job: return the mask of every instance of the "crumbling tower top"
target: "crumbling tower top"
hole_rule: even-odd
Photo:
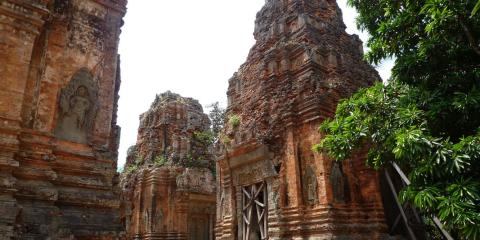
[[[139,116],[140,121],[136,145],[132,147],[129,151],[127,159],[127,165],[135,164],[151,164],[157,161],[163,161],[168,165],[176,165],[189,166],[187,165],[203,166],[213,168],[212,158],[209,152],[209,135],[210,121],[207,115],[203,111],[201,104],[197,100],[190,98],[186,98],[174,93],[169,91],[157,95],[149,110]]]

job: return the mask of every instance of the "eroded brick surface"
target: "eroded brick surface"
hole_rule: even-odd
[[[123,199],[122,214],[127,227],[128,238],[145,239],[185,239],[206,240],[213,239],[213,234],[215,207],[215,189],[213,157],[211,153],[211,140],[209,136],[210,121],[197,100],[182,97],[177,94],[167,92],[157,96],[149,110],[140,116],[140,123],[136,144],[129,149],[126,166],[122,175]]]
[[[6,0],[0,2],[0,194],[0,239],[117,239],[122,237],[119,209],[120,204],[116,170],[119,128],[116,124],[116,103],[120,78],[119,74],[117,48],[126,2],[122,0],[85,0],[55,1],[51,0],[29,1]]]
[[[267,219],[265,227],[269,239],[329,239],[339,237],[343,239],[382,239],[386,231],[377,176],[374,171],[365,167],[364,160],[365,156],[361,153],[341,163],[335,163],[325,155],[312,152],[310,148],[322,138],[317,128],[324,119],[332,117],[339,99],[349,96],[358,88],[368,86],[380,79],[376,71],[362,59],[362,43],[357,36],[346,33],[340,10],[335,1],[325,0],[268,0],[263,8],[257,15],[254,34],[256,41],[244,63],[229,81],[227,114],[230,120],[222,137],[224,145],[217,150],[217,181],[218,187],[217,200],[216,239],[244,239],[246,225],[250,226],[250,239],[261,239],[261,227],[255,226],[261,216],[249,219],[247,202],[250,196],[244,194],[242,188],[250,192],[253,186],[259,190],[263,181],[266,185],[267,199],[259,198],[259,202],[265,204]],[[262,204],[257,204],[261,213]]]

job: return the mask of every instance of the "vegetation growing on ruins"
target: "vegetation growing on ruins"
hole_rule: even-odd
[[[334,119],[324,122],[320,128],[327,135],[314,149],[318,151],[324,150],[336,160],[345,160],[354,152],[366,146],[370,147],[367,163],[378,169],[393,161],[409,171],[409,177],[412,183],[401,194],[402,200],[411,202],[424,213],[437,215],[456,239],[480,239],[480,47],[480,18],[475,14],[480,7],[480,2],[465,0],[451,1],[445,0],[406,1],[381,0],[377,1],[349,0],[349,4],[359,11],[357,22],[360,29],[368,31],[371,35],[367,43],[370,50],[366,55],[368,62],[375,64],[386,58],[396,57],[391,79],[386,85],[380,83],[359,92],[339,104]]]
[[[229,146],[232,140],[229,136],[223,133],[220,133],[219,135],[219,139],[221,143],[228,146],[228,144]]]
[[[192,155],[191,153],[188,153],[184,159],[182,159],[183,163],[182,165],[185,167],[189,168],[198,167],[203,167],[202,164],[202,160],[204,159],[198,158],[200,159],[195,159]]]
[[[228,122],[231,127],[234,128],[238,127],[240,125],[240,121],[241,121],[239,116],[234,114],[233,114],[229,116],[229,118]]]
[[[213,144],[215,137],[213,131],[209,130],[205,131],[195,131],[193,134],[193,138],[200,143],[205,146],[209,146],[209,145]]]
[[[144,160],[140,154],[138,153],[131,153],[135,155],[135,160],[130,164],[125,164],[125,166],[122,170],[121,172],[127,174],[129,174],[136,171],[141,165],[144,161]],[[129,148],[129,151],[135,151],[135,150],[132,145],[132,147]]]
[[[139,168],[140,164],[138,161],[135,161],[135,162],[131,164],[126,166],[123,170],[124,173],[129,174],[136,171]]]
[[[124,173],[129,174],[137,170],[138,168],[138,166],[133,164],[128,166],[124,169]]]
[[[166,160],[165,156],[161,155],[159,155],[155,157],[154,160],[154,165],[158,167],[161,166],[165,165],[167,162],[167,158]]]

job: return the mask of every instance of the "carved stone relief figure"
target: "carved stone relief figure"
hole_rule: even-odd
[[[163,210],[160,207],[156,213],[155,219],[154,222],[154,232],[157,231],[161,231],[163,218],[164,216]]]
[[[91,75],[88,70],[83,68],[78,71],[72,78],[69,84],[65,88],[61,90],[59,100],[59,114],[55,131],[56,136],[61,139],[79,143],[87,143],[92,126],[96,110],[97,89]]]
[[[225,206],[225,191],[228,191],[224,188],[221,192],[220,201],[220,206],[219,219],[223,219]]]
[[[345,177],[343,172],[340,166],[340,162],[334,161],[332,167],[330,178],[330,182],[331,182],[334,201],[334,202],[341,203],[345,203]]]
[[[305,202],[310,205],[312,205],[318,202],[317,182],[317,178],[313,169],[309,166],[306,169],[303,179],[304,179],[303,190]]]
[[[229,191],[228,193],[226,188],[225,187],[225,192],[223,204],[224,204],[223,212],[223,216],[228,216],[232,214],[231,208],[232,206],[230,201],[232,200],[230,195],[231,195]]]
[[[85,86],[79,86],[76,91],[74,95],[69,99],[62,99],[61,101],[62,119],[60,123],[59,130],[59,135],[63,136],[69,140],[82,143],[86,142],[87,136],[86,137],[85,125],[86,127],[85,119],[87,112],[90,108],[91,104],[88,98],[88,91]]]
[[[268,191],[269,195],[269,197],[268,197],[271,201],[271,202],[270,206],[274,209],[278,209],[279,207],[279,197],[280,199],[279,192],[279,188],[278,183],[270,183]]]
[[[151,223],[151,211],[147,209],[144,213],[144,220],[146,232],[150,232],[152,231],[151,226],[152,228]]]

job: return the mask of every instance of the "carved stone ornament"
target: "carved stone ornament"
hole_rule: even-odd
[[[153,232],[161,231],[162,227],[162,226],[164,215],[163,209],[159,208],[156,213],[155,219],[153,223],[154,224],[154,228]]]
[[[97,86],[90,73],[87,68],[82,68],[75,73],[67,86],[60,91],[59,102],[59,114],[55,131],[55,135],[60,139],[86,144],[91,138],[91,134],[94,120],[98,106],[97,104],[98,90]]]
[[[306,204],[311,205],[318,203],[318,197],[317,178],[313,169],[309,166],[308,166],[304,174],[303,179],[303,189],[304,199],[306,203]]]
[[[342,170],[339,162],[335,161],[332,166],[331,174],[330,177],[330,181],[332,186],[333,194],[334,201],[337,203],[345,203],[345,176]]]
[[[235,186],[242,185],[246,185],[251,184],[255,182],[261,181],[264,179],[272,177],[278,175],[274,167],[272,160],[268,159],[263,160],[259,161],[249,164],[251,165],[246,165],[234,170],[233,173],[233,182]]]

